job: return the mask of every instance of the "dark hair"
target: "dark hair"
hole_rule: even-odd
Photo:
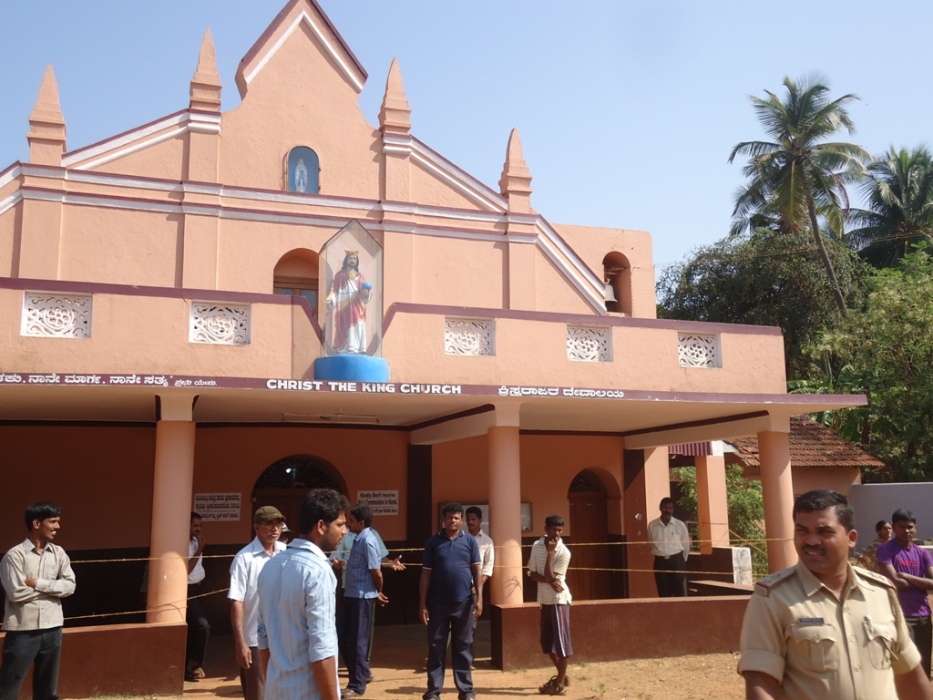
[[[32,525],[35,520],[42,521],[49,518],[61,517],[61,508],[54,504],[46,502],[32,503],[26,508],[25,515],[25,522],[27,531],[32,531]]]
[[[916,524],[916,518],[912,511],[904,509],[898,509],[893,514],[891,520],[892,526],[899,522],[911,522]]]
[[[825,510],[833,508],[840,523],[847,532],[854,529],[854,512],[845,496],[835,491],[821,489],[807,492],[797,498],[794,504],[792,514],[794,518],[799,513],[808,513]]]
[[[466,516],[473,515],[479,517],[482,521],[482,511],[479,507],[475,506],[470,506],[466,511]]]
[[[347,513],[349,509],[349,502],[344,495],[332,489],[319,488],[310,490],[301,508],[299,516],[299,528],[302,535],[309,534],[319,522],[323,521],[328,526],[343,513]]]
[[[444,505],[442,509],[442,517],[446,517],[447,513],[459,513],[462,515],[464,510],[462,504],[455,502],[449,502]]]
[[[202,517],[198,512],[192,511],[190,515],[190,521],[192,522],[196,519],[202,519]]]
[[[360,503],[350,511],[355,519],[364,523],[366,527],[370,527],[372,525],[373,515],[371,507],[365,503]]]
[[[670,504],[674,504],[673,498],[669,497],[665,497],[663,498],[662,498],[659,504],[659,509],[663,508],[665,505]]]
[[[556,527],[563,527],[565,523],[564,519],[559,515],[554,515],[546,516],[545,523],[545,528]]]
[[[887,520],[882,519],[878,521],[875,525],[875,531],[880,534],[880,532],[884,526],[889,524]]]

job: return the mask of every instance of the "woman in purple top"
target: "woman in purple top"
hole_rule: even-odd
[[[921,654],[923,666],[929,678],[933,648],[933,623],[927,594],[933,589],[933,556],[926,550],[913,542],[916,535],[916,518],[912,512],[900,509],[892,515],[894,538],[877,548],[878,571],[891,579],[898,591],[898,597],[912,637]]]

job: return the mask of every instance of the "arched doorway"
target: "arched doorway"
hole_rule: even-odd
[[[571,548],[572,554],[571,567],[567,578],[574,600],[588,600],[611,598],[610,554],[608,540],[607,490],[597,474],[587,469],[578,473],[571,483],[568,494],[572,543]]]
[[[254,484],[252,499],[252,511],[259,507],[269,505],[277,507],[285,517],[290,529],[297,534],[301,506],[309,490],[315,488],[330,488],[346,494],[347,490],[346,483],[336,468],[325,460],[311,455],[299,454],[285,457],[278,460],[265,469]]]

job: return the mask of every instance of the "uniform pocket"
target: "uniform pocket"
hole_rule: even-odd
[[[827,624],[817,626],[795,626],[790,629],[791,635],[789,657],[800,663],[802,667],[815,672],[824,672],[836,670],[839,666],[839,654],[835,629]]]
[[[897,637],[896,629],[893,624],[873,623],[866,631],[870,660],[874,669],[885,670],[891,669],[892,653]]]

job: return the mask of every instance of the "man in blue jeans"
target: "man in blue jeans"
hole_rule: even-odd
[[[29,668],[33,666],[33,699],[38,700],[58,700],[57,687],[62,636],[63,616],[61,599],[75,592],[75,578],[69,558],[62,548],[52,543],[60,527],[61,509],[52,503],[35,503],[26,508],[25,521],[28,532],[27,540],[8,551],[0,563],[0,578],[6,595],[3,628],[6,633],[0,669],[0,699],[15,700]]]
[[[458,700],[475,700],[471,670],[474,619],[480,617],[482,611],[483,589],[482,564],[477,542],[472,536],[461,530],[463,507],[460,503],[448,503],[442,508],[443,528],[428,540],[424,548],[423,568],[419,586],[421,619],[427,627],[429,649],[427,663],[427,691],[423,696],[424,700],[439,700],[443,687],[445,668],[446,647],[450,638],[454,682],[458,690]]]

